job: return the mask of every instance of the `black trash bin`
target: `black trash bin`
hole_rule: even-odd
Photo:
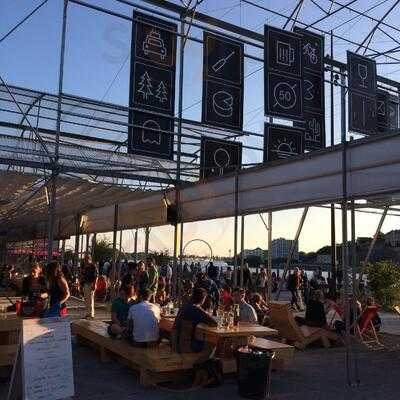
[[[238,389],[240,396],[251,399],[258,400],[268,399],[270,394],[270,382],[271,362],[274,356],[273,352],[259,350],[246,347],[238,348],[236,355],[238,379]]]

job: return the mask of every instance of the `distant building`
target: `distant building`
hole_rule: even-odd
[[[393,230],[384,235],[385,239],[385,244],[390,245],[390,247],[400,247],[400,230]]]
[[[252,256],[259,257],[262,261],[266,259],[267,257],[267,250],[264,250],[258,247],[254,249],[244,249],[243,252],[243,257],[244,259],[250,256]]]
[[[292,244],[295,241],[291,240],[288,240],[283,238],[280,238],[272,240],[271,249],[271,251],[272,259],[281,258],[287,258],[289,254]],[[295,247],[292,258],[294,260],[299,260],[298,241],[295,246]]]
[[[316,257],[316,263],[319,264],[331,264],[331,255],[329,254],[317,254]]]

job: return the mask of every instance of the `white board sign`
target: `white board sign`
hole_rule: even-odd
[[[64,399],[74,395],[73,369],[71,343],[70,319],[66,318],[48,318],[44,319],[23,320],[22,341],[23,347],[22,360],[23,366],[22,371],[24,400],[55,400]]]

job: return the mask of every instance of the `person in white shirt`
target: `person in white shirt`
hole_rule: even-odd
[[[157,345],[159,340],[159,322],[161,317],[160,314],[160,307],[157,305],[149,302],[152,294],[148,289],[142,289],[139,293],[140,302],[131,306],[128,315],[128,326],[131,332],[131,336],[132,344],[137,347],[149,347]]]

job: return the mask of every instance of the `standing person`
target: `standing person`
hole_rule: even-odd
[[[86,318],[94,318],[95,314],[94,303],[94,297],[95,291],[98,275],[98,271],[96,265],[93,263],[90,255],[86,255],[83,263],[82,278],[82,283],[84,295],[84,298],[86,306]]]
[[[212,279],[217,285],[218,279],[219,271],[217,266],[214,265],[212,261],[210,261],[207,269],[207,273],[210,279]]]
[[[48,295],[49,297],[49,306],[44,316],[46,317],[59,316],[67,316],[67,311],[66,302],[70,296],[69,288],[66,280],[63,275],[61,267],[58,261],[51,261],[47,266],[46,274]]]
[[[261,295],[263,299],[266,299],[266,291],[267,275],[264,268],[261,268],[257,278],[257,292]]]
[[[155,260],[151,256],[147,256],[145,260],[145,263],[146,271],[148,279],[147,284],[147,289],[150,293],[150,302],[154,302],[158,287],[159,272],[155,264]]]
[[[213,280],[208,277],[205,273],[202,272],[197,275],[197,280],[194,287],[205,289],[208,295],[206,300],[204,303],[204,307],[207,309],[212,308],[216,308],[219,303],[219,291],[217,286]]]
[[[309,299],[309,284],[307,275],[304,269],[304,267],[300,267],[301,286],[301,287],[303,294],[304,299],[304,303],[307,304]]]
[[[299,268],[295,267],[293,273],[289,276],[287,284],[287,288],[291,293],[292,296],[291,301],[291,307],[294,308],[294,305],[298,311],[303,311],[304,309],[301,293],[301,281],[300,272]]]
[[[229,286],[231,287],[232,285],[232,270],[230,266],[228,266],[224,274],[225,283]]]

